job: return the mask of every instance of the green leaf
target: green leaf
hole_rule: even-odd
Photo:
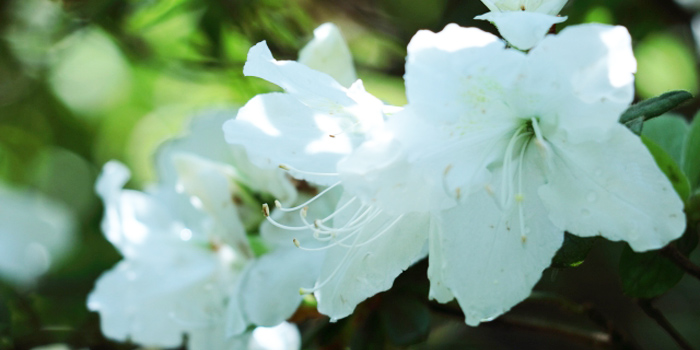
[[[674,160],[679,165],[683,164],[682,155],[689,129],[689,124],[683,116],[669,113],[668,114],[649,120],[644,123],[642,135],[649,138],[664,149]]]
[[[700,187],[700,113],[697,113],[692,122],[687,136],[683,154],[683,169],[690,182],[691,187],[694,189]]]
[[[621,115],[619,122],[629,127],[633,132],[638,133],[630,126],[636,126],[637,124],[661,115],[675,108],[682,103],[694,97],[687,91],[678,90],[668,92],[656,97],[645,100],[631,106]]]
[[[657,251],[653,251],[641,253],[636,253],[627,245],[623,250],[620,261],[619,271],[622,282],[623,292],[630,296],[640,298],[650,298],[658,296],[664,293],[677,284],[684,275],[684,271],[671,261],[662,255]],[[698,238],[694,230],[687,230],[683,236],[672,243],[676,246],[681,253],[688,255],[694,250],[698,243]]]
[[[623,124],[624,125],[631,131],[635,134],[637,135],[641,135],[643,127],[643,118],[636,118],[628,121]]]
[[[411,345],[427,338],[430,330],[430,312],[428,306],[420,299],[412,295],[403,295],[389,294],[392,300],[383,303],[379,313],[383,326],[389,341],[396,345]]]
[[[679,268],[672,262],[655,251],[640,253],[635,253],[628,245],[622,251],[619,267],[619,271],[622,282],[622,288],[624,293],[632,297],[643,298],[650,298],[658,296],[664,293],[678,283],[684,275],[684,271]]]
[[[667,153],[658,145],[646,137],[642,136],[642,141],[649,150],[659,167],[664,173],[673,185],[675,190],[684,202],[689,198],[691,189],[688,179],[668,153]]]
[[[591,249],[598,237],[581,237],[565,232],[564,242],[561,248],[557,252],[552,261],[552,267],[564,268],[565,267],[576,267],[582,263]]]

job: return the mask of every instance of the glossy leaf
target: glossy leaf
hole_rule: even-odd
[[[557,267],[561,268],[566,267],[575,267],[581,264],[584,260],[593,246],[598,237],[580,237],[566,232],[563,245],[557,252],[552,261],[552,267]]]
[[[683,157],[683,169],[688,178],[693,189],[700,187],[700,114],[697,114],[694,119],[690,127],[686,140]]]
[[[659,116],[675,108],[682,103],[692,98],[692,95],[686,91],[679,90],[668,92],[656,97],[645,100],[631,106],[622,114],[619,121],[630,128],[634,132],[638,134],[641,132],[641,123],[646,120]]]
[[[671,113],[644,122],[642,135],[649,138],[664,149],[673,159],[679,165],[683,164],[682,158],[683,150],[689,130],[689,124],[684,117]]]
[[[666,151],[657,144],[648,138],[642,136],[642,141],[649,150],[659,167],[664,173],[673,185],[675,190],[684,202],[689,198],[691,188],[688,179],[680,168]]]

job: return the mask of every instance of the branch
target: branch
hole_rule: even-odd
[[[696,265],[681,252],[675,245],[669,245],[660,250],[661,254],[666,257],[678,266],[689,274],[698,279],[700,279],[700,267]]]
[[[637,303],[643,311],[668,333],[676,342],[681,349],[688,350],[693,350],[693,348],[682,336],[665,317],[661,312],[652,305],[650,299],[639,299]]]
[[[588,319],[601,328],[607,331],[611,339],[612,343],[617,344],[624,349],[639,349],[638,345],[630,339],[621,331],[614,326],[613,322],[608,319],[605,315],[596,309],[589,303],[580,304],[555,294],[535,291],[533,291],[530,297],[524,301],[537,302],[546,302],[557,306],[561,309],[576,314],[585,315]]]
[[[490,322],[482,323],[483,327],[492,327],[506,329],[519,329],[548,334],[554,334],[571,340],[575,342],[592,346],[610,346],[617,345],[623,349],[637,349],[637,347],[627,342],[619,340],[624,339],[616,336],[615,332],[587,331],[559,324],[537,319],[532,319],[514,316],[504,315]],[[431,311],[464,320],[464,315],[461,310],[442,304],[431,302],[428,305]]]

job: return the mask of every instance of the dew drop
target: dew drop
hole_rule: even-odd
[[[596,201],[598,197],[596,193],[594,192],[592,192],[587,195],[587,200],[590,202],[594,202]]]

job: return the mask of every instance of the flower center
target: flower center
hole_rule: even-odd
[[[276,210],[285,213],[297,212],[302,224],[298,226],[285,225],[270,216],[270,209],[267,204],[263,204],[262,209],[267,221],[279,228],[290,231],[310,231],[314,239],[320,242],[328,242],[317,248],[304,247],[297,238],[293,238],[293,243],[300,249],[307,251],[322,251],[337,246],[348,248],[343,258],[336,268],[322,281],[317,282],[313,288],[300,288],[300,294],[310,294],[325,286],[342,268],[347,260],[352,254],[354,248],[370,244],[378,239],[393,228],[403,215],[398,216],[374,229],[370,239],[359,240],[366,226],[382,215],[382,210],[374,205],[361,203],[359,198],[355,196],[338,206],[333,212],[326,216],[313,219],[309,219],[309,205],[320,199],[342,183],[336,182],[310,199],[299,205],[292,207],[285,207],[276,199],[275,204]],[[292,169],[288,166],[279,166],[285,169]],[[343,214],[342,219],[338,217]]]

